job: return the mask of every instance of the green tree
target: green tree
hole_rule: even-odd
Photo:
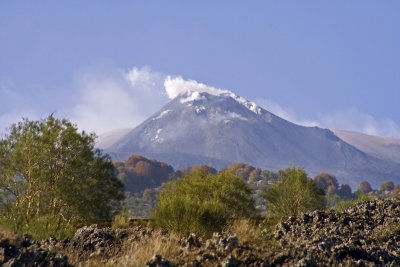
[[[1,210],[3,221],[7,221],[14,230],[38,235],[45,234],[59,236],[67,228],[83,223],[89,223],[105,219],[111,219],[114,213],[118,211],[123,195],[123,185],[116,177],[116,173],[112,163],[107,156],[102,155],[100,151],[94,149],[95,138],[94,134],[79,133],[75,125],[66,119],[58,119],[50,116],[44,120],[34,121],[24,119],[20,122],[11,126],[9,131],[0,142],[0,190],[3,195],[4,206]]]
[[[312,179],[308,178],[307,174],[302,168],[289,168],[279,172],[279,177],[276,183],[267,189],[264,195],[267,202],[267,214],[271,219],[276,220],[291,216],[296,216],[303,212],[324,208],[325,203],[323,190],[317,187],[317,184]]]
[[[229,219],[248,217],[253,215],[255,211],[250,189],[246,185],[243,180],[228,173],[212,174],[202,170],[194,170],[176,181],[171,181],[165,184],[158,196],[158,200],[157,205],[152,215],[153,220],[157,226],[165,228],[175,232],[179,234],[186,235],[192,232],[202,236],[210,236],[213,232],[222,230],[227,224]]]

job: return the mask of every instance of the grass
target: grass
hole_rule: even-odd
[[[146,266],[146,262],[147,262],[155,255],[160,255],[167,259],[175,259],[179,258],[180,248],[180,243],[179,245],[180,238],[174,234],[170,234],[166,236],[157,231],[153,235],[142,238],[141,240],[131,245],[127,250],[124,256],[119,259],[116,264],[118,266],[126,266],[133,267]]]
[[[263,237],[262,236],[261,230],[257,223],[249,219],[238,219],[229,224],[227,228],[226,232],[233,234],[237,236],[240,242],[246,242],[258,245],[265,243],[265,241]]]
[[[130,226],[130,222],[129,217],[124,214],[117,214],[113,219],[111,225],[113,229],[122,228],[128,228]]]

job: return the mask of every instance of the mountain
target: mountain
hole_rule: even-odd
[[[304,127],[291,123],[232,93],[224,91],[217,93],[201,92],[195,91],[181,94],[172,100],[144,122],[119,138],[114,143],[102,148],[116,159],[122,160],[135,153],[167,162],[177,169],[197,164],[210,164],[218,168],[225,166],[233,162],[242,162],[274,171],[290,166],[304,167],[312,176],[323,171],[335,174],[341,183],[348,183],[355,188],[361,180],[368,180],[374,185],[378,185],[384,180],[390,178],[400,182],[400,164],[383,160],[371,155],[349,144],[341,139],[332,131],[315,127]]]
[[[355,132],[339,130],[332,130],[338,137],[362,151],[378,158],[393,162],[400,163],[400,139],[376,136],[369,135]]]
[[[98,137],[98,140],[96,144],[96,147],[103,148],[109,147],[123,137],[133,129],[129,128],[122,128],[124,129],[119,129],[102,134],[101,133]]]

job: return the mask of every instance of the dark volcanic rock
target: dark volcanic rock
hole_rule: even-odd
[[[400,200],[375,200],[360,204],[343,212],[327,211],[316,211],[289,218],[278,224],[273,232],[272,240],[266,240],[264,244],[254,244],[250,242],[243,242],[236,236],[224,233],[215,233],[209,240],[202,240],[193,234],[178,241],[179,256],[175,258],[169,258],[164,255],[156,255],[147,261],[147,266],[303,266],[400,266]],[[152,238],[161,234],[164,240],[169,240],[170,236],[167,232],[156,232],[148,228],[140,226],[127,229],[98,228],[95,224],[77,230],[74,237],[70,240],[57,241],[56,239],[50,239],[40,242],[34,240],[29,236],[23,236],[12,241],[6,240],[0,240],[0,266],[69,266],[73,265],[85,266],[92,262],[102,265],[125,265],[124,257],[134,245]]]
[[[297,218],[292,218],[277,225],[274,233],[277,240],[279,241],[280,249],[290,253],[284,260],[280,260],[280,264],[284,264],[291,265],[297,263],[306,258],[311,259],[319,265],[329,265],[336,266],[340,264],[349,265],[385,265],[400,266],[400,256],[398,252],[400,248],[400,237],[398,231],[400,224],[400,204],[398,200],[376,200],[374,201],[369,201],[348,209],[343,212],[336,212],[331,210],[326,212],[318,211],[302,215]]]
[[[33,240],[30,236],[26,235],[21,238],[19,238],[13,242],[11,242],[8,240],[0,240],[0,266],[8,266],[12,267],[23,266],[72,266],[68,261],[68,257],[62,254],[51,251],[51,249],[45,245],[38,243],[40,242]]]

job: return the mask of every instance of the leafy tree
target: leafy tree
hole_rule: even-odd
[[[319,189],[320,188],[325,191],[323,192],[330,193],[336,193],[336,192],[338,189],[339,185],[337,179],[334,175],[327,173],[319,173],[314,179]]]
[[[400,186],[398,183],[393,190],[391,192],[391,196],[395,198],[399,198],[400,194]]]
[[[267,189],[264,195],[267,202],[267,214],[273,219],[278,220],[284,217],[296,216],[303,212],[324,208],[325,203],[324,198],[324,192],[318,188],[316,183],[308,177],[305,171],[300,168],[289,168],[279,172],[279,177],[277,182]]]
[[[218,172],[217,170],[210,165],[196,165],[187,168],[176,171],[175,176],[175,178],[177,178],[190,175],[191,173],[200,171],[212,174],[217,174]]]
[[[354,198],[355,197],[353,193],[352,192],[351,187],[347,184],[342,184],[337,192],[337,193],[341,198],[346,199]]]
[[[395,186],[392,180],[388,180],[384,181],[381,185],[380,190],[383,191],[390,191],[394,189],[395,187]]]
[[[119,162],[115,161],[114,165],[118,171],[118,178],[124,183],[126,191],[131,192],[140,192],[148,188],[154,188],[159,187],[162,183],[167,181],[169,178],[175,174],[174,169],[169,165],[165,163],[159,161],[148,159],[144,157],[137,155],[132,155],[124,162]]]
[[[95,134],[79,133],[75,125],[66,119],[58,119],[50,116],[44,120],[32,121],[25,119],[18,123],[12,125],[9,131],[0,142],[0,191],[3,195],[4,207],[0,210],[4,221],[10,223],[12,228],[19,232],[28,232],[39,235],[59,235],[67,228],[80,223],[90,223],[98,220],[109,219],[118,211],[120,202],[123,198],[123,186],[116,176],[115,170],[110,160],[98,150],[94,150]]]
[[[364,194],[368,194],[369,192],[373,191],[373,190],[370,184],[366,181],[361,181],[363,182],[360,182],[358,189],[358,191]]]
[[[261,170],[260,168],[256,168],[250,165],[242,163],[234,163],[222,169],[221,172],[229,172],[251,183],[254,183],[261,180],[270,181],[274,180],[278,177],[277,176],[276,174],[270,171],[266,170]]]
[[[175,181],[171,181],[165,184],[158,196],[158,202],[152,217],[156,225],[161,227],[166,228],[179,234],[186,235],[193,232],[203,236],[210,236],[213,232],[222,230],[227,224],[229,219],[248,217],[254,214],[254,209],[253,201],[250,190],[243,181],[243,180],[227,173],[213,174],[207,172],[203,170],[196,170]]]

